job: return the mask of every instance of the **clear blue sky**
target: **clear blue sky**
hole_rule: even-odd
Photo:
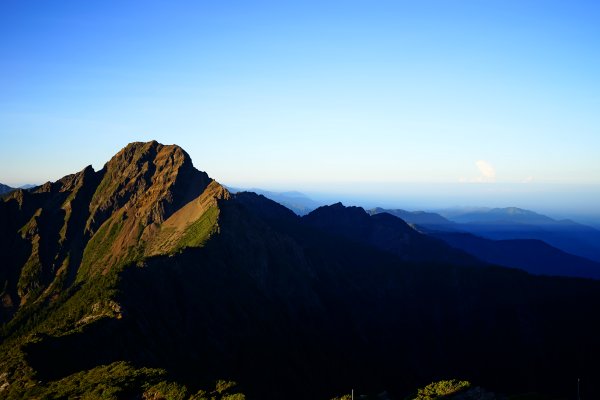
[[[553,1],[304,1],[294,2],[212,1],[65,1],[1,0],[0,11],[0,182],[14,185],[53,180],[91,164],[97,169],[128,142],[152,140],[179,144],[190,153],[196,166],[220,181],[231,185],[344,192],[362,187],[402,195],[402,187],[419,183],[427,184],[427,196],[442,196],[434,187],[470,187],[463,193],[514,190],[533,196],[549,185],[566,188],[563,202],[585,200],[590,213],[600,197],[600,2]],[[569,198],[573,186],[587,194]]]

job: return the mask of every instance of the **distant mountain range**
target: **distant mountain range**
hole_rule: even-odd
[[[515,207],[499,208],[459,208],[443,210],[438,213],[432,212],[376,208],[366,211],[371,215],[386,213],[393,215],[414,226],[418,229],[482,260],[493,264],[522,269],[530,273],[563,276],[588,277],[600,279],[600,232],[593,228],[568,220],[556,220],[544,215]],[[264,196],[286,207],[302,216],[323,205],[298,191],[276,192],[253,188],[247,190]],[[236,188],[227,188],[234,192],[241,192]]]
[[[462,250],[492,264],[523,269],[529,273],[542,275],[582,277],[600,279],[600,263],[564,252],[542,241],[533,239],[490,240],[468,233],[444,232],[438,232],[431,235],[443,240],[455,248]]]
[[[375,208],[368,211],[371,215],[382,213],[388,213],[402,219],[411,225],[415,225],[435,231],[439,230],[444,231],[460,231],[458,224],[447,219],[437,213],[421,211],[408,211],[400,209],[391,209]]]
[[[492,239],[535,239],[543,241],[566,252],[600,262],[600,230],[568,220],[555,220],[551,218],[531,211],[511,207],[507,208],[484,209],[476,211],[468,211],[463,213],[455,211],[441,213],[446,217],[460,224],[460,229],[480,236]]]
[[[227,188],[230,192],[235,193],[246,191],[260,194],[286,207],[301,216],[306,214],[323,205],[323,204],[312,199],[300,192],[296,191],[276,192],[255,188],[243,189],[235,188],[227,186]]]
[[[14,188],[0,183],[0,195],[8,193],[17,189],[30,189],[36,187],[36,185],[27,184],[22,186],[18,188]]]
[[[403,219],[419,230],[432,236],[443,240],[449,244],[489,263],[522,269],[533,274],[586,277],[600,279],[600,263],[576,254],[581,242],[587,243],[589,239],[583,235],[583,241],[581,232],[590,232],[592,238],[599,234],[595,229],[569,221],[557,221],[543,215],[512,207],[514,208],[467,210],[465,214],[445,213],[455,221],[451,221],[439,214],[430,212],[411,212],[399,209],[389,210],[378,208],[368,211],[372,214],[388,213]],[[550,242],[560,244],[554,247],[545,242],[548,237],[554,238]],[[590,248],[600,250],[600,240]],[[517,239],[513,238],[514,232],[520,232]],[[572,255],[566,250],[575,250]],[[591,252],[583,252],[587,255]]]
[[[0,183],[0,195],[7,193],[15,189],[11,187]]]
[[[600,263],[600,230],[569,220],[556,220],[549,217],[535,212],[514,207],[506,208],[462,208],[443,210],[438,212],[414,211],[408,211],[400,209],[389,209],[377,208],[367,211],[371,214],[387,212],[424,231],[461,232],[467,232],[483,238],[498,240],[508,240],[529,239],[542,241],[564,252]],[[300,215],[304,215],[323,205],[298,192],[286,192],[282,193],[272,192],[256,189],[251,190],[283,205]],[[497,258],[491,256],[482,258],[491,262],[498,262]],[[519,262],[510,264],[521,268],[526,264]],[[482,257],[482,252],[478,251],[478,257]],[[588,270],[587,266],[579,271]],[[579,270],[573,267],[569,271]],[[566,270],[565,275],[571,275]],[[471,252],[468,248],[462,249]],[[464,244],[464,239],[459,242]],[[502,264],[507,264],[505,259]]]
[[[153,142],[128,144],[97,171],[91,167],[30,190],[14,190],[0,200],[0,301],[0,398],[244,399],[238,389],[250,399],[330,399],[355,389],[361,393],[383,393],[390,399],[404,399],[417,388],[446,377],[460,377],[499,393],[526,394],[531,398],[570,398],[577,378],[582,379],[582,399],[600,396],[600,315],[600,280],[538,276],[516,269],[496,266],[460,249],[456,241],[416,228],[386,212],[367,213],[362,208],[333,204],[300,216],[260,194],[246,192],[233,193],[193,165],[189,156],[181,147]],[[540,258],[545,245],[536,241],[523,248],[512,245],[501,251],[536,251]],[[439,217],[415,213],[415,218],[440,223]],[[491,240],[464,246],[483,250]],[[572,263],[572,256],[562,254],[566,263]]]

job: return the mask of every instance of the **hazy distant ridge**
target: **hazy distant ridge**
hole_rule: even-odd
[[[600,231],[592,227],[569,220],[557,220],[535,212],[514,207],[507,208],[497,208],[462,211],[458,210],[444,210],[439,212],[445,217],[459,224],[460,229],[477,235],[492,239],[539,239],[566,252],[600,262]]]
[[[233,193],[245,191],[257,193],[262,195],[288,208],[298,215],[302,216],[307,214],[319,207],[323,205],[323,203],[313,200],[303,193],[296,191],[275,192],[257,188],[241,189],[227,186],[228,190]]]
[[[443,240],[449,244],[489,263],[522,269],[533,274],[600,278],[600,264],[591,257],[584,257],[596,250],[593,246],[583,255],[577,252],[578,248],[588,249],[584,245],[597,234],[594,229],[568,220],[558,221],[544,215],[514,207],[500,209],[483,208],[476,211],[469,209],[462,214],[457,210],[447,211],[445,215],[454,219],[454,222],[437,213],[418,211],[411,212],[399,209],[389,210],[378,208],[370,210],[370,214],[388,213],[401,218],[418,229]],[[575,249],[570,253],[568,249]],[[586,236],[591,233],[591,238]]]
[[[7,185],[0,183],[0,195],[10,192],[15,189]]]

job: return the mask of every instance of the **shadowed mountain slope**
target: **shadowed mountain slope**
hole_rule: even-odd
[[[565,276],[600,279],[600,264],[593,261],[564,252],[539,240],[530,239],[498,240],[485,239],[468,233],[436,232],[431,235],[443,240],[452,246],[475,256],[482,260],[493,264],[522,269],[530,273],[540,275]]]
[[[431,230],[451,231],[460,230],[457,224],[447,219],[436,213],[421,211],[408,211],[400,209],[384,209],[379,207],[367,211],[369,214],[374,215],[384,213],[388,213],[397,217],[412,225],[416,225]]]
[[[419,233],[402,220],[388,213],[381,213],[370,215],[363,209],[359,207],[345,207],[340,202],[333,205],[321,207],[302,218],[306,223],[327,232],[345,237],[358,243],[368,244],[380,249],[391,252],[405,261],[422,262],[442,262],[457,263],[463,265],[477,265],[481,264],[472,257],[447,245],[442,241]]]

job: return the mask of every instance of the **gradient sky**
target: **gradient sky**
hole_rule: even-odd
[[[177,143],[189,152],[196,166],[223,183],[240,186],[321,191],[394,193],[401,199],[404,188],[427,184],[424,195],[434,199],[452,192],[450,205],[475,202],[470,193],[480,193],[476,205],[486,205],[508,190],[504,205],[520,205],[518,196],[510,198],[511,191],[547,202],[551,191],[554,205],[600,215],[600,3],[595,1],[338,1],[264,2],[242,1],[65,1],[1,0],[0,9],[0,182],[15,185],[53,180],[91,164],[97,169],[129,142],[155,139],[166,144]]]

